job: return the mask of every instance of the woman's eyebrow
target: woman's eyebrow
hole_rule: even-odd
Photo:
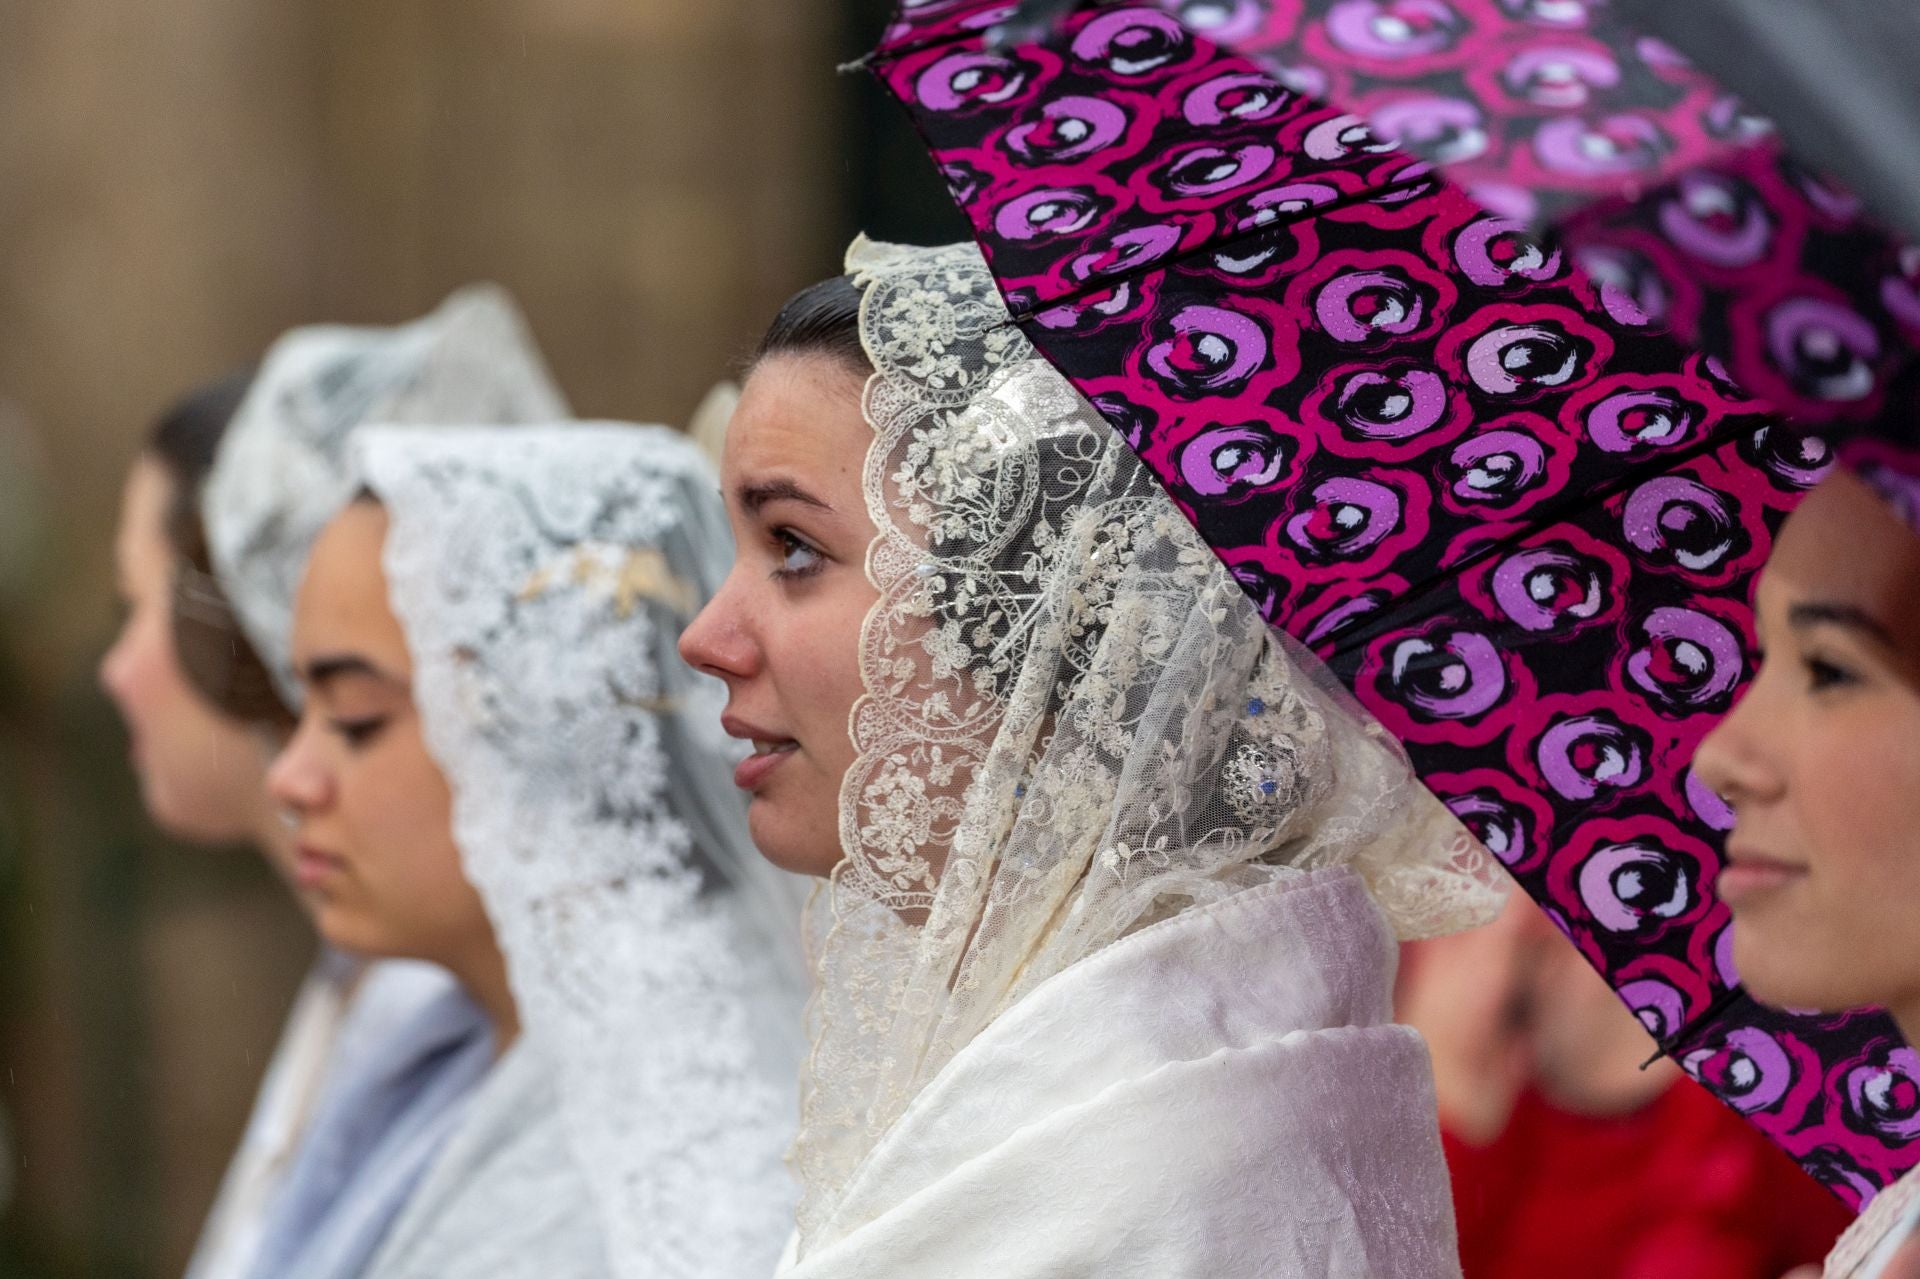
[[[1835,602],[1813,601],[1792,605],[1788,612],[1788,624],[1798,629],[1819,625],[1833,625],[1861,632],[1890,647],[1895,646],[1894,636],[1889,628],[1867,611],[1855,605]]]
[[[737,498],[742,508],[750,514],[755,514],[763,507],[775,501],[792,501],[832,514],[833,509],[831,505],[808,492],[790,479],[778,478],[744,485],[737,490]]]
[[[397,685],[404,683],[366,658],[356,654],[321,655],[307,662],[300,673],[303,682],[311,689],[323,690],[329,683],[352,676],[371,678],[381,682]]]

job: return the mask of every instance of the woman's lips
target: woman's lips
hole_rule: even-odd
[[[316,889],[324,885],[326,881],[343,872],[345,868],[345,860],[335,855],[303,844],[296,849],[294,876],[298,886],[307,889]]]
[[[1715,893],[1728,907],[1736,909],[1743,903],[1790,886],[1804,879],[1807,873],[1806,867],[1759,856],[1735,856],[1721,870],[1715,882]]]
[[[754,791],[762,785],[769,774],[797,750],[797,742],[792,740],[773,742],[755,741],[755,752],[737,765],[734,774],[734,784],[742,790]]]

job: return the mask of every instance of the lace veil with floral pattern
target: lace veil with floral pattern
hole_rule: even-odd
[[[310,326],[291,330],[271,346],[224,435],[200,500],[211,556],[218,582],[287,706],[300,706],[300,688],[291,670],[289,648],[293,603],[314,538],[352,492],[347,466],[350,436],[364,423],[484,425],[562,420],[570,414],[510,296],[496,285],[471,285],[453,293],[434,313],[395,327]]]
[[[385,571],[414,665],[412,690],[429,746],[453,789],[455,842],[497,929],[527,1042],[552,1065],[569,1143],[603,1220],[614,1273],[639,1279],[769,1274],[791,1224],[792,1185],[779,1160],[790,1136],[804,988],[798,927],[801,881],[770,868],[753,850],[730,772],[740,753],[717,726],[725,690],[678,659],[678,634],[726,574],[732,549],[712,470],[692,442],[666,428],[572,424],[513,428],[368,428],[356,443],[357,476],[389,512]],[[541,1258],[517,1257],[511,1273],[538,1276]]]
[[[1329,865],[1354,867],[1402,938],[1433,936],[1488,920],[1505,894],[1495,862],[1419,783],[1394,740],[1351,702],[1314,657],[1271,629],[1124,442],[1015,327],[975,246],[905,248],[858,241],[847,269],[862,290],[861,333],[873,369],[863,404],[874,433],[863,476],[868,509],[879,531],[866,565],[880,598],[862,626],[863,693],[850,718],[857,758],[840,791],[840,833],[846,856],[814,908],[818,987],[794,1161],[802,1180],[799,1256],[835,1240],[834,1205],[862,1161],[925,1084],[995,1017],[1051,976],[1141,927],[1248,888]]]

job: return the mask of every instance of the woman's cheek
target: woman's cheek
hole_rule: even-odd
[[[1804,829],[1813,876],[1844,939],[1883,929],[1870,918],[1886,910],[1898,915],[1897,925],[1920,946],[1920,932],[1912,929],[1909,903],[1920,899],[1920,698],[1862,695],[1848,713],[1825,716],[1801,735],[1799,748],[1806,763],[1797,779],[1800,800],[1795,806]]]
[[[837,733],[846,740],[846,763],[851,764],[852,752],[848,723],[852,708],[864,690],[860,667],[861,629],[877,595],[862,573],[856,579],[852,574],[832,596],[822,600],[818,613],[803,620],[799,646],[804,664],[801,686],[810,700],[806,719],[822,734]]]
[[[168,617],[164,611],[144,604],[121,645],[121,676],[119,687],[129,708],[142,717],[165,711],[169,704],[179,705],[187,691],[172,649]]]

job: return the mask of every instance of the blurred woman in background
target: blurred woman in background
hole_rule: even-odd
[[[274,733],[284,733],[293,721],[260,660],[242,634],[213,574],[198,505],[221,438],[253,379],[250,372],[232,375],[189,394],[160,419],[127,477],[115,543],[115,570],[125,619],[118,638],[101,663],[101,681],[127,723],[130,755],[145,806],[156,823],[178,837],[205,844],[253,844],[283,873],[291,871],[291,846],[260,780],[275,748]]]
[[[1920,540],[1861,475],[1840,469],[1814,490],[1785,522],[1756,590],[1756,622],[1763,657],[1752,686],[1696,753],[1697,774],[1732,806],[1735,822],[1716,890],[1733,912],[1733,959],[1749,992],[1780,1007],[1837,1011],[1876,1004],[1889,1009],[1909,1045],[1920,1041],[1920,660]],[[1911,1173],[1877,1196],[1826,1259],[1828,1279],[1878,1279],[1886,1254],[1908,1237],[1920,1205],[1920,1173]]]
[[[729,547],[711,473],[692,441],[663,428],[574,425],[486,431],[374,430],[360,443],[368,492],[329,523],[315,549],[296,613],[294,657],[308,696],[302,723],[270,775],[273,792],[298,818],[298,861],[325,938],[361,954],[416,958],[443,966],[488,1015],[493,1058],[467,1112],[365,1272],[374,1279],[669,1277],[758,1279],[772,1270],[791,1215],[791,1190],[779,1158],[789,1138],[802,997],[795,884],[759,861],[746,837],[743,805],[724,783],[733,755],[716,723],[721,690],[677,660],[679,630],[723,576]]]
[[[128,476],[115,543],[116,578],[126,614],[121,633],[101,664],[100,680],[125,719],[145,807],[158,826],[189,842],[255,847],[302,897],[290,828],[265,789],[266,768],[295,723],[294,691],[281,675],[292,590],[315,532],[343,495],[335,478],[349,433],[372,412],[429,420],[445,412],[477,420],[554,415],[565,410],[508,299],[494,290],[458,295],[434,317],[398,329],[298,329],[276,344],[256,373],[237,374],[192,393],[159,421]],[[270,1235],[277,1255],[330,1230],[361,1241],[343,1254],[365,1253],[433,1147],[436,1118],[457,1103],[485,1060],[485,1020],[439,971],[420,965],[366,965],[349,953],[324,947],[296,1000],[188,1272],[191,1279],[283,1274],[259,1264]],[[334,1192],[275,1222],[280,1191],[303,1158],[335,1170]],[[317,1132],[311,1121],[323,1091],[353,1088],[365,1101],[360,1123]]]

